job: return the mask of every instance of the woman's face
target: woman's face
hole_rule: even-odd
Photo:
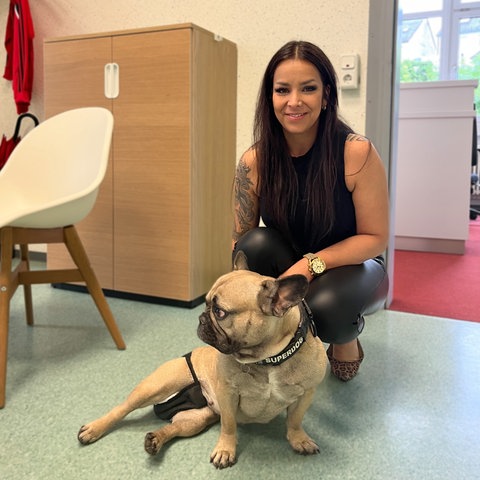
[[[324,96],[324,87],[318,70],[309,62],[297,59],[290,59],[280,63],[275,71],[273,79],[273,93],[272,98],[275,115],[282,126],[286,136],[293,135],[303,135],[309,138],[315,138],[322,107],[325,103]]]

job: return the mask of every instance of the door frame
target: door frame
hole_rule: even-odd
[[[398,0],[387,2],[383,0],[370,0],[369,11],[367,85],[366,98],[366,117],[365,134],[374,143],[382,158],[388,175],[390,210],[390,227],[388,247],[386,253],[386,262],[390,283],[390,288],[386,303],[387,309],[393,298],[393,287],[395,231],[394,232],[395,218],[396,175],[398,118],[399,79],[397,58],[399,58],[398,11]]]

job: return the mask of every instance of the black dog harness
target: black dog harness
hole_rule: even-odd
[[[182,411],[193,409],[199,409],[206,406],[207,402],[201,390],[201,387],[191,362],[191,352],[190,352],[184,356],[193,378],[193,383],[183,389],[168,399],[164,402],[154,405],[154,413],[161,419],[167,421],[172,419],[174,415]]]

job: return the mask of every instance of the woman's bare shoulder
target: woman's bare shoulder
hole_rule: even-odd
[[[354,133],[350,133],[347,137],[345,144],[345,150],[344,154],[345,164],[345,176],[352,176],[361,172],[369,161],[370,160],[375,163],[375,160],[378,155],[373,145],[369,139],[362,135]]]
[[[256,166],[256,153],[254,147],[250,148],[244,152],[239,161],[239,163],[248,168],[251,169]]]

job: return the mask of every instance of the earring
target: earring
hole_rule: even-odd
[[[322,107],[322,110],[326,110],[327,106],[325,103]]]

